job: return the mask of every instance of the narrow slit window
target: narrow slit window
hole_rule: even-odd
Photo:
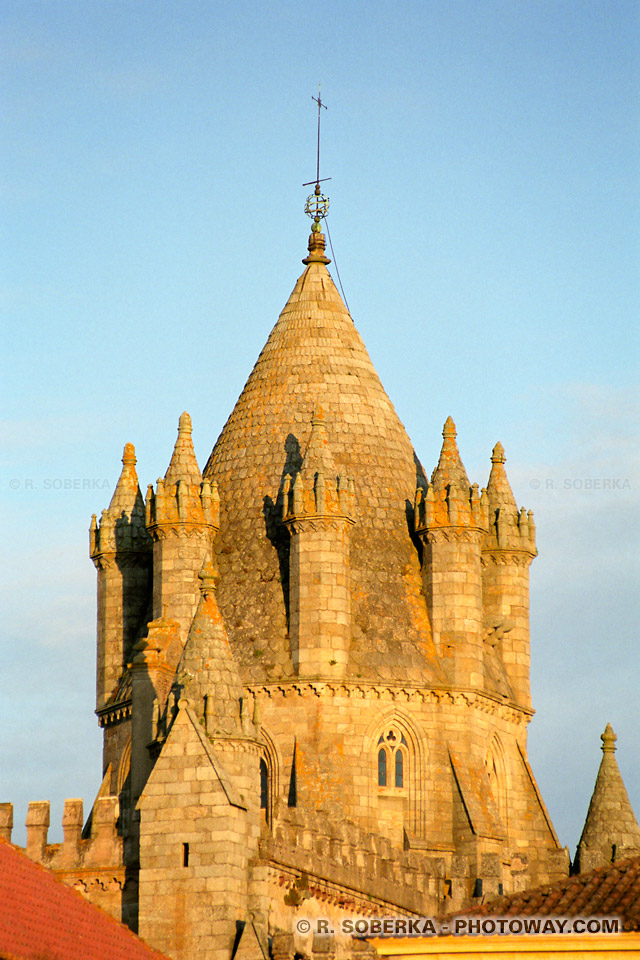
[[[378,787],[386,787],[387,783],[387,757],[385,749],[381,748],[378,753]]]
[[[189,843],[183,843],[182,848],[183,846],[183,867],[189,867]]]
[[[263,757],[260,761],[260,808],[266,810],[268,807],[269,785],[268,769],[266,762]]]

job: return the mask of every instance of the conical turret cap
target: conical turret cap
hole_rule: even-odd
[[[503,445],[499,441],[494,447],[491,458],[491,469],[487,487],[490,508],[508,508],[516,514],[517,506],[504,466],[506,459]]]
[[[354,676],[423,680],[437,671],[422,588],[419,558],[409,532],[407,512],[413,502],[417,476],[425,477],[407,435],[381,383],[362,340],[328,272],[322,234],[314,234],[306,266],[267,341],[203,472],[218,482],[222,525],[216,543],[221,580],[217,595],[244,678],[276,678],[293,675],[287,630],[289,533],[282,523],[282,484],[287,473],[295,480],[310,439],[312,412],[321,405],[331,426],[331,453],[337,473],[352,479],[357,506],[351,536],[351,605],[352,639],[348,672]]]
[[[215,736],[241,736],[240,706],[243,690],[238,671],[229,643],[225,627],[216,599],[216,587],[217,575],[211,561],[207,557],[200,572],[200,599],[176,673],[176,677],[184,690],[183,694],[199,717],[203,717],[207,702],[208,734]]]
[[[127,443],[124,448],[122,460],[122,470],[114,491],[108,510],[113,519],[119,519],[123,514],[130,519],[135,511],[144,518],[144,505],[141,494],[136,468],[137,460],[135,454],[135,449],[133,443]]]
[[[451,486],[459,489],[465,496],[469,496],[470,484],[459,451],[456,439],[457,433],[453,419],[449,416],[445,422],[442,433],[443,441],[439,461],[432,475],[432,484],[436,491],[444,490]]]
[[[150,548],[151,542],[145,523],[145,507],[139,485],[136,467],[135,449],[133,443],[127,443],[124,448],[122,460],[122,470],[114,491],[108,510],[109,515],[115,524],[115,544],[118,550],[146,550]]]
[[[192,424],[190,415],[186,411],[181,414],[179,419],[178,434],[171,460],[165,475],[165,483],[176,483],[181,480],[185,481],[191,484],[201,484],[202,476],[195,455],[192,438]]]
[[[615,858],[620,860],[620,853],[625,849],[636,851],[640,850],[640,828],[628,797],[626,788],[615,757],[615,742],[617,738],[610,724],[608,724],[601,736],[603,755],[579,844],[578,851],[583,846],[590,850],[602,853],[603,862],[610,862]]]

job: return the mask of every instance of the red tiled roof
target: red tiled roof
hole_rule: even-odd
[[[626,931],[640,930],[640,857],[636,856],[586,873],[567,878],[557,883],[494,899],[464,912],[465,914],[497,916],[616,916],[621,918]]]
[[[45,868],[31,861],[26,855],[6,841],[0,838],[0,957],[12,960],[167,960],[163,955],[149,947],[126,927],[104,913],[75,891],[66,886]]]

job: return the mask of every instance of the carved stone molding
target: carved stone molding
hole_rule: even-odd
[[[483,551],[481,558],[481,562],[482,566],[502,566],[511,565],[519,567],[527,568],[535,557],[536,555],[526,550],[502,550],[496,549],[489,551]]]
[[[114,724],[131,718],[132,708],[132,701],[130,699],[111,704],[106,706],[97,712],[99,726],[102,727],[110,726]]]
[[[301,697],[344,697],[348,699],[365,699],[391,702],[447,705],[478,710],[482,712],[516,724],[526,723],[533,714],[531,709],[510,704],[488,695],[472,691],[460,691],[404,685],[388,685],[377,683],[318,681],[295,681],[288,683],[248,684],[245,689],[255,698],[262,696],[271,700]]]
[[[149,531],[154,541],[164,540],[170,536],[181,538],[189,538],[200,539],[204,541],[213,537],[219,528],[213,525],[202,522],[180,521],[153,524],[149,527]]]
[[[355,521],[345,516],[319,515],[312,516],[300,516],[289,518],[284,522],[292,535],[296,535],[306,531],[318,532],[319,531],[334,530],[338,531],[346,525],[354,525]]]
[[[430,544],[436,544],[450,542],[479,543],[484,536],[484,532],[481,528],[469,527],[444,527],[418,531],[423,538]]]

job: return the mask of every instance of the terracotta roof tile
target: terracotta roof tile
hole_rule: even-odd
[[[470,910],[464,911],[465,915],[509,916],[617,916],[621,918],[625,930],[640,930],[640,856],[636,856],[581,875],[565,879],[555,884],[524,892],[496,898]]]
[[[147,945],[122,924],[105,914],[75,891],[66,886],[45,868],[33,862],[22,852],[4,840],[0,841],[0,956],[20,960],[41,960],[45,957],[51,960],[163,960],[164,956]]]

